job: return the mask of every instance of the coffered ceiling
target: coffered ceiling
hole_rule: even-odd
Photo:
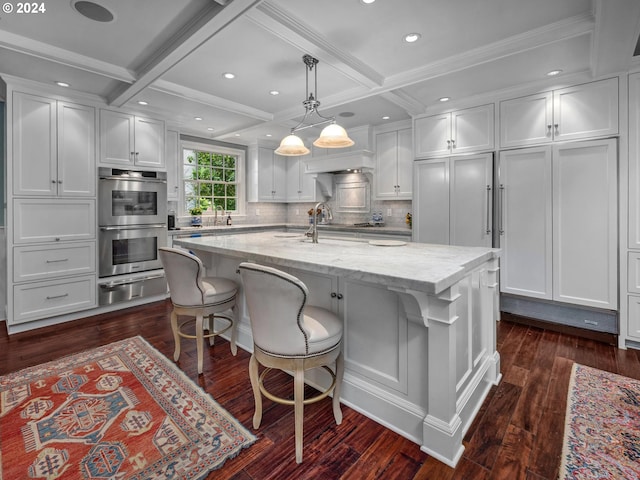
[[[62,80],[73,89],[117,107],[127,107],[145,115],[162,115],[171,124],[192,135],[245,144],[258,139],[280,140],[302,118],[306,69],[301,57],[308,53],[319,59],[317,96],[324,116],[336,115],[343,126],[378,125],[457,105],[492,92],[516,94],[532,88],[546,88],[579,82],[640,67],[634,53],[640,32],[640,0],[377,0],[367,5],[361,0],[92,0],[114,14],[112,22],[98,22],[82,16],[74,7],[78,0],[45,0],[46,12],[26,14],[0,13],[0,74],[50,85]],[[414,44],[402,40],[410,32],[421,36]],[[563,70],[555,78],[545,75],[552,70]],[[236,78],[229,80],[222,76],[229,71]],[[444,96],[451,99],[446,105],[438,100]]]

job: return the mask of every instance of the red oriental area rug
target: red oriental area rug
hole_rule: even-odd
[[[562,461],[559,478],[564,480],[575,479],[640,479],[640,381],[574,363],[572,373],[567,404]]]
[[[201,479],[255,441],[255,437],[171,362],[139,336],[0,377],[0,480],[29,479],[173,479]]]

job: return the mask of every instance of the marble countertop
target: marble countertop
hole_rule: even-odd
[[[330,233],[320,234],[319,243],[314,244],[301,235],[272,231],[264,232],[174,239],[174,244],[193,250],[221,254],[253,262],[313,271],[380,284],[423,291],[429,293],[438,293],[451,286],[464,277],[470,270],[499,255],[499,250],[485,247],[462,247],[409,242],[401,246],[376,246],[363,239],[330,238]]]
[[[217,232],[228,232],[257,231],[279,229],[306,229],[310,226],[307,224],[276,223],[272,224],[247,224],[211,226],[193,227],[181,227],[177,230],[169,230],[168,233],[173,236],[188,235],[195,233],[210,234],[214,234]],[[318,231],[339,231],[359,233],[379,233],[391,235],[396,235],[410,238],[412,233],[411,229],[385,226],[379,226],[363,227],[345,224],[331,224],[323,225],[319,224]]]

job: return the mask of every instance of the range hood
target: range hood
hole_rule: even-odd
[[[336,154],[324,156],[317,156],[305,161],[306,165],[305,173],[344,173],[347,171],[357,170],[364,171],[373,169],[375,164],[374,153],[368,150],[355,150],[357,151],[341,152]]]

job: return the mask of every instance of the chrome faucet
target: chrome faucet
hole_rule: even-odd
[[[324,202],[318,202],[313,209],[313,222],[309,229],[304,235],[311,238],[313,243],[318,243],[318,235],[317,226],[318,222],[317,213],[321,206],[326,209],[329,221],[333,219],[331,210],[329,206]]]
[[[222,207],[220,205],[216,205],[215,207],[214,226],[219,226],[221,221],[222,220],[218,218],[218,211],[223,211]]]

